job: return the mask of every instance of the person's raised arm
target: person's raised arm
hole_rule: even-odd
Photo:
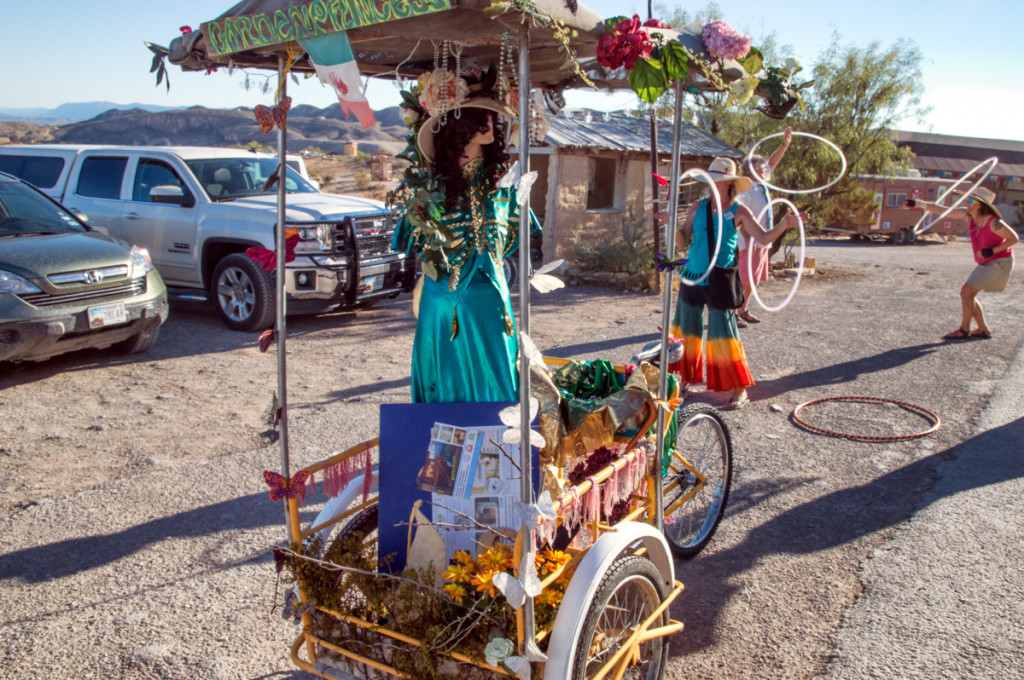
[[[930,202],[919,199],[907,199],[901,207],[922,209],[927,213],[938,215],[943,213],[947,208],[937,203]],[[951,219],[966,219],[968,216],[968,209],[959,207],[952,210],[948,215]]]
[[[741,204],[737,206],[736,221],[744,234],[762,245],[767,246],[780,236],[798,224],[796,216],[789,214],[785,215],[773,229],[767,230],[758,222],[749,208]]]
[[[783,140],[779,147],[773,153],[767,161],[774,172],[775,167],[780,163],[792,142],[792,128],[788,125],[783,132]]]

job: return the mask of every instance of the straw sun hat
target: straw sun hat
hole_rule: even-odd
[[[716,182],[725,181],[734,181],[736,184],[736,190],[741,193],[750,190],[752,186],[751,179],[739,175],[736,163],[733,159],[722,157],[715,157],[709,166],[707,172]]]
[[[996,194],[988,188],[978,186],[970,194],[968,200],[973,199],[986,206],[994,213],[997,219],[1002,220],[1003,218],[999,210],[995,205]],[[963,196],[963,192],[958,191],[954,192],[959,196]]]
[[[510,118],[515,117],[515,112],[509,107],[487,95],[481,95],[476,97],[472,97],[463,101],[457,106],[451,108],[444,113],[439,112],[426,119],[421,126],[417,134],[417,142],[421,155],[432,163],[435,157],[435,135],[434,131],[440,118],[446,113],[449,118],[456,116],[459,110],[474,108],[488,110]]]

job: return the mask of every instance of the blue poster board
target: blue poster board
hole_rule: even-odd
[[[450,447],[436,445],[437,433],[433,431],[435,423],[443,423],[457,427],[470,428],[500,424],[499,411],[512,403],[438,403],[382,405],[380,410],[378,548],[380,556],[395,555],[389,568],[396,573],[404,568],[410,513],[416,500],[423,500],[421,510],[426,517],[433,520],[430,489],[442,491],[451,487],[446,483],[451,467],[458,467],[457,452]],[[533,486],[537,489],[539,477],[537,448],[532,450]],[[454,442],[460,436],[456,428]],[[458,495],[469,494],[460,489]],[[470,479],[477,474],[473,469]]]

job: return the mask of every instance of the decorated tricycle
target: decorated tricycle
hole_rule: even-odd
[[[692,557],[708,544],[724,512],[731,476],[731,443],[727,427],[714,408],[701,404],[682,405],[668,365],[671,270],[663,278],[663,332],[657,360],[628,366],[543,358],[529,337],[531,266],[528,247],[519,250],[518,325],[505,312],[504,331],[512,340],[518,402],[426,403],[381,406],[380,436],[300,470],[291,470],[288,446],[286,291],[291,284],[283,267],[277,267],[277,324],[260,341],[277,342],[281,473],[264,473],[273,499],[287,502],[288,542],[274,549],[278,569],[288,584],[285,611],[302,623],[291,653],[296,666],[322,677],[428,677],[661,678],[666,665],[669,636],[684,628],[668,611],[684,586],[675,579],[674,557]],[[488,74],[498,102],[481,108],[518,110],[518,162],[499,185],[518,188],[518,214],[529,215],[530,141],[543,138],[544,120],[561,105],[564,87],[628,85],[649,103],[672,90],[676,107],[664,259],[672,261],[679,199],[681,110],[684,93],[732,90],[739,100],[756,91],[769,115],[780,117],[799,99],[785,71],[766,68],[757,54],[738,35],[716,24],[702,36],[624,17],[606,21],[581,5],[560,0],[402,0],[248,0],[172,42],[169,52],[155,46],[154,70],[162,73],[164,57],[190,71],[227,67],[277,69],[279,81],[273,104],[255,110],[262,129],[279,128],[277,263],[288,259],[286,233],[312,242],[340,232],[317,225],[291,224],[286,215],[287,78],[315,71],[367,128],[374,117],[361,93],[360,74],[418,82],[404,104],[414,120],[422,104],[414,94],[431,91],[430,120],[411,136],[402,216],[445,245],[420,258],[426,278],[435,279],[438,267],[454,271],[450,290],[457,290],[463,236],[439,228],[437,188],[421,170],[435,150],[422,128],[466,113],[463,73]],[[318,482],[328,498],[315,520],[303,527],[299,507]],[[479,254],[500,263],[515,247],[479,237]],[[443,330],[454,338],[473,322],[453,316]],[[517,218],[519,243],[529,243],[530,220]],[[468,229],[486,227],[493,213],[474,213]],[[480,362],[464,371],[463,381],[479,380]],[[479,134],[494,134],[498,124],[491,117]],[[502,281],[489,282],[508,297]]]

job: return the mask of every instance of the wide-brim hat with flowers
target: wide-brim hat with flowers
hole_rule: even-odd
[[[736,163],[733,159],[724,157],[716,157],[712,161],[708,168],[707,172],[715,182],[728,181],[732,181],[736,183],[736,190],[741,193],[750,190],[752,186],[752,182],[749,178],[740,176]]]
[[[470,85],[462,78],[438,69],[431,73],[425,80],[420,97],[420,102],[429,115],[420,125],[417,134],[417,143],[421,156],[432,163],[435,157],[435,133],[444,122],[443,118],[458,115],[458,110],[470,108],[485,109],[513,119],[516,114],[515,110],[496,99],[493,93],[482,90],[480,85]]]

